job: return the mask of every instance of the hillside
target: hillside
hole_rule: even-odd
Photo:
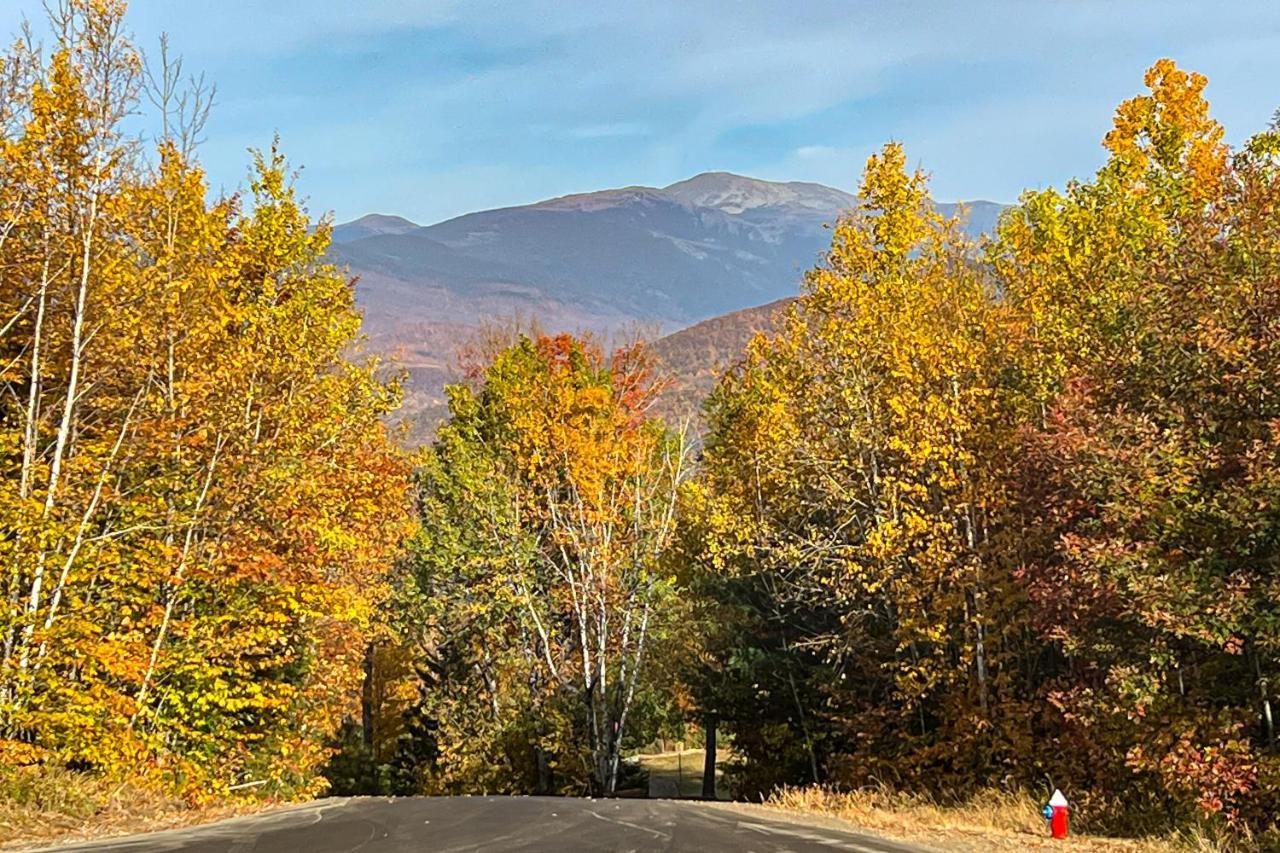
[[[653,341],[652,351],[659,360],[664,378],[670,383],[659,400],[659,412],[672,424],[687,420],[696,425],[701,423],[701,405],[714,388],[721,374],[741,361],[750,340],[758,333],[772,333],[782,312],[795,300],[788,298],[709,319]]]

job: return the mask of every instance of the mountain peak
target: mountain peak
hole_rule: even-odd
[[[372,213],[363,216],[355,220],[334,226],[332,239],[335,244],[345,243],[373,236],[389,234],[402,234],[417,230],[420,226],[400,216]]]
[[[852,207],[856,200],[852,195],[820,184],[804,182],[776,182],[748,177],[728,172],[703,172],[664,188],[664,192],[686,204],[703,207],[712,207],[734,215],[761,207],[789,209],[799,212],[815,212],[828,213]]]

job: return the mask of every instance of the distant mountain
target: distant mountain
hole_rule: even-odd
[[[429,419],[443,402],[442,387],[460,344],[486,318],[535,317],[549,330],[610,332],[639,325],[664,331],[798,294],[803,272],[818,263],[830,241],[828,226],[857,201],[853,195],[819,184],[773,182],[713,171],[659,189],[639,186],[566,196],[523,206],[476,212],[423,228],[395,216],[372,215],[335,227],[331,258],[359,277],[357,296],[374,349],[398,356],[411,372],[410,407]],[[968,206],[967,230],[976,233],[990,230],[1002,205],[976,201]],[[956,205],[942,204],[942,213],[952,213]]]
[[[856,202],[851,194],[817,184],[768,182],[725,173],[707,173],[663,188],[633,187],[567,196],[529,205],[474,213],[422,228],[398,217],[370,216],[336,227],[332,257],[362,277],[359,300],[369,310],[371,331],[378,334],[386,323],[434,321],[466,322],[501,311],[535,313],[553,324],[588,324],[608,329],[632,321],[659,322],[670,328],[797,293],[802,272],[818,262],[830,239],[825,227]],[[969,205],[969,228],[975,232],[989,229],[1000,206],[988,201]],[[949,214],[955,205],[940,205]]]

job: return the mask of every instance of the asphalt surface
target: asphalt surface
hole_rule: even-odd
[[[813,851],[854,851],[858,853],[918,853],[922,850],[852,831],[832,821],[789,818],[759,807],[738,807],[686,801],[471,797],[467,798],[336,798],[268,813],[195,827],[58,847],[57,851],[125,851],[139,853],[182,850],[203,853],[453,853],[480,851],[552,851],[570,853],[593,851],[733,851],[737,853],[809,853]]]

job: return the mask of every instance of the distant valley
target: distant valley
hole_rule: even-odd
[[[546,330],[589,331],[608,336],[623,331],[657,337],[709,319],[797,295],[804,271],[818,263],[830,241],[828,226],[857,201],[852,194],[814,183],[766,181],[715,171],[661,188],[631,187],[567,196],[523,206],[477,212],[425,227],[396,216],[374,214],[335,227],[330,257],[359,278],[357,292],[372,350],[389,355],[410,372],[410,386],[405,408],[419,440],[427,435],[444,412],[442,387],[452,376],[458,352],[486,321],[534,318]],[[720,349],[741,345],[770,309],[733,315],[716,324],[697,326],[656,345],[676,373],[682,402],[695,405],[719,364],[697,336],[713,332]],[[966,228],[974,234],[991,230],[1003,205],[986,201],[967,202]],[[942,213],[953,213],[956,205],[942,204]],[[687,357],[702,351],[708,360]]]

